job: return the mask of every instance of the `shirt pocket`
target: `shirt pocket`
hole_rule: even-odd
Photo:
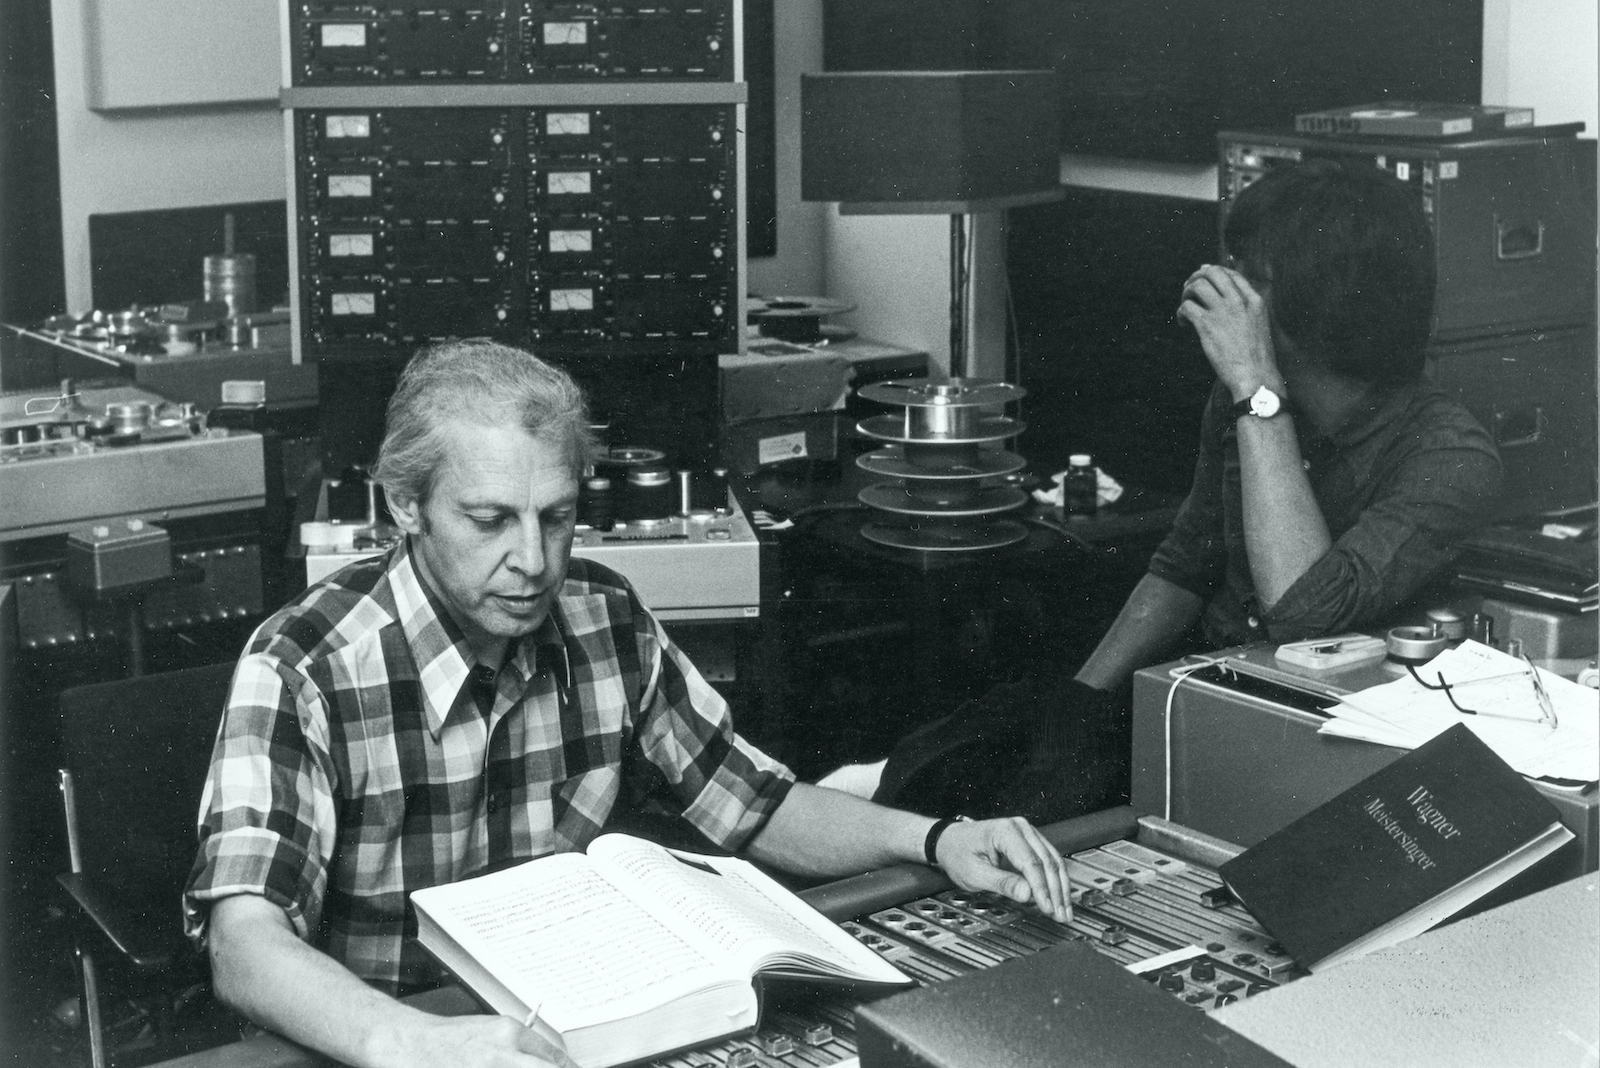
[[[613,761],[596,765],[551,784],[549,796],[552,828],[558,848],[582,850],[603,828],[616,805],[620,794],[621,772],[619,763]]]

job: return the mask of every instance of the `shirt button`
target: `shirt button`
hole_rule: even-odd
[[[1253,616],[1247,617],[1247,625],[1252,629],[1257,629],[1261,626],[1259,620]]]
[[[486,806],[487,811],[490,815],[497,813],[504,803],[502,794],[497,792],[491,794],[488,799]]]

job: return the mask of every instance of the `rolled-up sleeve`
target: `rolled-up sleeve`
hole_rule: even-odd
[[[713,843],[734,852],[743,847],[765,823],[787,795],[796,778],[790,770],[735,733],[728,704],[650,616],[650,628],[641,634],[642,662],[653,665],[637,725],[638,752],[661,772],[682,808],[684,817]]]
[[[283,908],[300,937],[308,939],[318,926],[327,876],[327,864],[336,825],[322,694],[313,684],[272,655],[255,653],[241,659],[215,745],[211,767],[202,793],[198,821],[199,850],[183,896],[185,931],[197,943],[203,943],[211,903],[229,895],[256,894]]]
[[[1340,535],[1327,553],[1293,583],[1280,600],[1261,615],[1269,636],[1279,643],[1373,625],[1383,620],[1451,564],[1459,541],[1482,524],[1496,500],[1501,478],[1500,463],[1486,435],[1476,427],[1453,443],[1425,445],[1406,456],[1388,472],[1353,526]]]

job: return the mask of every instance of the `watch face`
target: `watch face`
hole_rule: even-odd
[[[1281,401],[1277,394],[1265,387],[1261,387],[1251,396],[1251,410],[1254,415],[1264,418],[1269,418],[1277,414],[1280,409]]]

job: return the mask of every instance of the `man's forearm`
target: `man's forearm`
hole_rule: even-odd
[[[382,1064],[379,1035],[403,1030],[419,1013],[367,985],[342,965],[297,938],[280,909],[261,898],[242,895],[217,902],[210,923],[210,949],[215,989],[224,1002],[260,1025],[349,1065]]]
[[[933,821],[928,817],[880,806],[848,794],[798,782],[750,845],[749,852],[756,859],[798,874],[814,876],[839,876],[853,874],[899,862],[923,860],[922,844]]]
[[[1127,682],[1134,672],[1166,658],[1199,617],[1203,602],[1199,596],[1158,576],[1147,574],[1138,583],[1110,628],[1076,675],[1078,681],[1100,690],[1114,690]]]
[[[1238,445],[1241,469],[1243,521],[1246,551],[1256,595],[1263,607],[1273,607],[1297,580],[1330,550],[1332,539],[1305,472],[1291,416],[1284,415],[1268,420],[1246,417],[1238,419]]]
[[[261,897],[245,894],[223,899],[213,906],[209,924],[209,947],[215,993],[223,1002],[261,1026],[355,1068],[389,1068],[485,1065],[525,1068],[571,1067],[559,1037],[541,1022],[530,1028],[506,1018],[485,1016],[443,1017],[416,1010],[367,985],[341,964],[298,939],[281,909]]]

